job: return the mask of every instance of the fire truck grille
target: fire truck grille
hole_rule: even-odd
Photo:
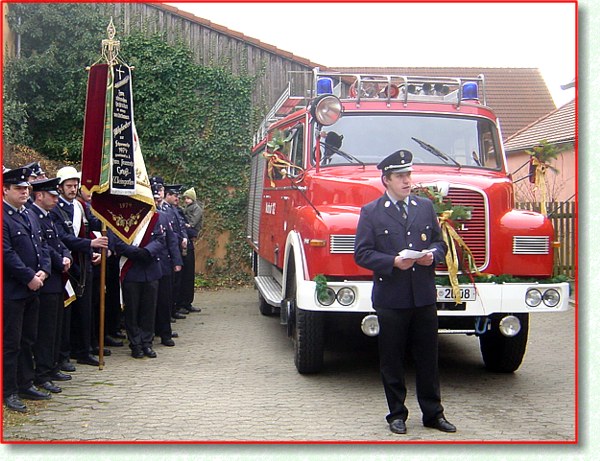
[[[354,252],[355,235],[330,235],[330,253],[335,254],[353,254]]]
[[[486,224],[487,218],[486,205],[483,194],[475,190],[451,187],[446,198],[451,201],[453,206],[463,206],[471,209],[471,219],[460,222],[457,231],[465,243],[469,248],[473,255],[477,268],[480,269],[486,264],[487,257]],[[445,265],[440,265],[437,270],[446,270]]]

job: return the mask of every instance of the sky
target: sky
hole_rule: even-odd
[[[335,67],[523,67],[539,69],[558,107],[575,98],[575,89],[563,90],[560,86],[571,82],[576,78],[576,6],[574,2],[544,3],[311,3],[187,3],[168,3],[190,13],[321,65]]]

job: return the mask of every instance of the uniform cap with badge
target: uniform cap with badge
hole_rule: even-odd
[[[6,185],[31,186],[28,180],[31,175],[31,169],[24,167],[19,167],[14,169],[5,171],[3,174],[3,183]]]
[[[48,192],[49,194],[59,196],[58,186],[60,182],[60,177],[55,178],[38,180],[31,183],[32,188],[34,192]]]
[[[172,194],[180,194],[183,186],[179,184],[167,185],[166,184],[164,185],[165,193]]]
[[[37,162],[32,162],[24,166],[25,168],[29,168],[32,172],[31,176],[35,176],[36,177],[41,176],[46,174],[44,170],[42,168],[39,162],[35,161]]]
[[[412,152],[405,150],[398,150],[388,156],[377,165],[377,169],[381,170],[383,175],[393,173],[404,173],[413,171],[412,166],[413,156]]]
[[[164,186],[164,181],[162,177],[158,176],[153,176],[149,178],[151,186],[156,184]]]

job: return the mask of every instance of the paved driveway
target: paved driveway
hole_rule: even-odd
[[[574,311],[532,317],[528,351],[522,366],[515,374],[491,374],[483,369],[477,339],[464,336],[441,336],[440,364],[443,400],[447,416],[458,428],[458,433],[449,435],[422,427],[414,390],[414,380],[411,371],[407,403],[411,413],[406,437],[390,433],[384,418],[387,410],[378,372],[375,342],[359,334],[339,337],[336,344],[327,350],[324,373],[316,375],[299,375],[293,364],[293,348],[277,318],[259,315],[256,291],[251,288],[198,293],[194,303],[203,309],[172,325],[180,335],[172,349],[157,344],[158,359],[132,359],[128,347],[114,348],[103,370],[79,364],[72,381],[61,384],[63,391],[48,402],[32,402],[29,415],[15,417],[19,424],[4,426],[4,441],[210,441],[310,441],[409,442],[434,441],[571,441],[575,439]]]

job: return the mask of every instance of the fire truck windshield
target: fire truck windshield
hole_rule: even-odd
[[[392,152],[402,149],[409,149],[413,154],[413,163],[482,168],[498,170],[502,168],[502,157],[497,129],[493,122],[485,118],[452,116],[433,114],[416,115],[412,114],[400,114],[346,113],[333,125],[326,127],[325,133],[320,133],[322,152],[322,166],[332,166],[346,164],[376,164]]]

